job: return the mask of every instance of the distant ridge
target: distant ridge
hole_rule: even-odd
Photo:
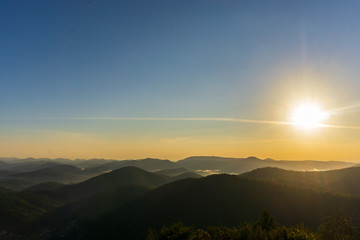
[[[49,167],[48,167],[32,171],[33,172],[28,172],[18,173],[10,175],[10,176],[14,177],[35,178],[49,178],[62,176],[67,175],[75,175],[80,174],[82,173],[81,169],[71,165],[57,165]]]
[[[336,161],[322,161],[304,160],[300,161],[278,160],[269,159],[269,158],[263,160],[253,156],[246,158],[227,158],[211,156],[210,157],[204,156],[194,156],[176,162],[181,166],[193,171],[209,170],[216,171],[219,173],[233,173],[238,174],[247,172],[258,168],[271,167],[276,167],[285,169],[289,170],[308,171],[315,170],[328,170],[345,168],[350,167],[356,165],[352,163]]]
[[[295,161],[285,160],[275,160],[270,158],[262,159],[252,156],[245,158],[235,158],[212,156],[193,156],[177,161],[173,161],[153,158],[149,158],[133,160],[96,159],[87,160],[81,159],[72,160],[60,158],[54,159],[43,158],[37,159],[32,158],[1,161],[0,157],[0,169],[16,171],[30,171],[62,164],[75,166],[85,171],[85,173],[94,175],[109,172],[123,167],[132,166],[138,167],[151,172],[180,168],[185,168],[189,171],[207,175],[213,173],[220,173],[241,174],[258,168],[271,167],[276,167],[289,170],[304,171],[318,170],[321,171],[345,168],[354,166],[355,163],[336,161],[326,161],[304,160]]]

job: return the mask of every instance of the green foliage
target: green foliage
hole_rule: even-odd
[[[195,229],[192,227],[184,226],[180,221],[169,226],[165,226],[161,229],[159,235],[154,232],[150,230],[150,234],[148,236],[147,240],[154,240],[156,239],[161,240],[176,240],[191,239],[191,237],[194,233]]]
[[[261,218],[253,223],[247,223],[238,227],[230,228],[223,226],[211,226],[206,229],[197,229],[193,227],[184,226],[181,222],[178,222],[169,226],[163,226],[159,232],[150,229],[148,235],[147,240],[317,240],[315,234],[301,225],[286,227],[275,223],[271,215],[266,211],[262,211]]]
[[[190,238],[190,240],[212,240],[212,238],[210,234],[208,232],[201,229],[197,229],[194,233],[193,232]]]

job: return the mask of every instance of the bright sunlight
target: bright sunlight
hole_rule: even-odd
[[[312,129],[323,126],[322,125],[324,120],[328,119],[329,115],[329,113],[321,109],[317,104],[313,103],[303,103],[295,108],[291,116],[291,122],[296,126],[306,129]]]

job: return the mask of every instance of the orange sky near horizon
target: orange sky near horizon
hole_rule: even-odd
[[[148,133],[136,136],[126,135],[102,135],[90,133],[82,133],[59,131],[43,131],[36,134],[30,133],[26,136],[22,135],[9,137],[0,136],[0,157],[68,158],[72,159],[81,158],[108,158],[121,160],[126,159],[155,158],[168,159],[176,161],[191,156],[207,156],[240,157],[255,156],[261,158],[272,158],[280,160],[336,160],[358,162],[360,153],[359,147],[360,143],[357,139],[357,131],[345,129],[329,129],[323,128],[311,133],[305,133],[293,126],[268,126],[260,128],[250,124],[239,124],[230,135],[229,128],[237,125],[232,123],[223,129],[226,135],[222,135],[208,130],[215,124],[207,123],[203,130],[199,129],[185,133],[180,136],[178,134],[159,131],[155,136]],[[270,138],[258,137],[266,135],[270,136],[276,133],[277,138]],[[159,128],[161,123],[151,123]],[[249,129],[253,129],[253,134],[249,134]],[[205,135],[206,129],[210,132]],[[176,126],[176,122],[170,125]],[[350,138],[349,134],[355,135]]]

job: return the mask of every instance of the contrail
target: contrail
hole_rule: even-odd
[[[1,121],[8,120],[37,120],[41,121],[52,120],[58,120],[81,121],[90,121],[94,120],[115,121],[207,121],[230,122],[240,122],[246,123],[269,124],[288,125],[292,125],[292,122],[280,121],[276,121],[256,120],[237,118],[179,118],[157,117],[48,117],[42,118],[34,117],[27,117],[25,118],[0,118]]]
[[[344,107],[339,108],[331,110],[330,112],[333,114],[340,114],[344,112],[356,112],[360,111],[360,103],[358,103]]]
[[[42,118],[34,117],[36,118],[30,117],[24,118],[0,118],[0,121],[24,120],[45,121],[54,121],[58,120],[71,121],[98,121],[96,120],[105,121],[202,121],[225,122],[234,122],[254,124],[282,125],[289,125],[296,126],[296,124],[292,122],[286,121],[257,120],[250,119],[236,118],[181,118],[159,117],[46,117]],[[348,129],[356,129],[360,130],[360,126],[350,126],[334,125],[322,124],[317,127],[327,128]]]
[[[331,125],[323,124],[318,127],[328,128],[332,128],[345,129],[359,129],[360,131],[360,126],[349,126],[335,125]]]

